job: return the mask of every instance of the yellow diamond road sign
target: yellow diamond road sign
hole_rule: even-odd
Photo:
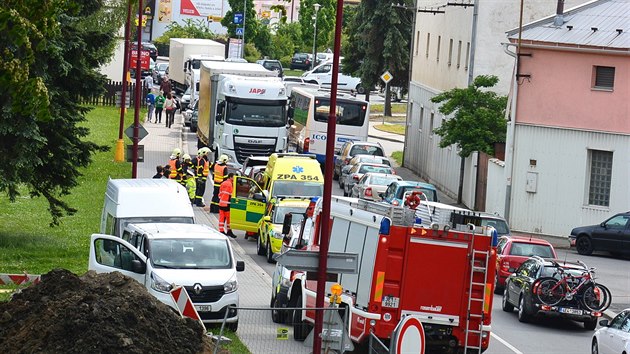
[[[383,73],[380,78],[387,84],[388,83],[393,79],[393,75],[390,74],[389,71],[387,71]]]

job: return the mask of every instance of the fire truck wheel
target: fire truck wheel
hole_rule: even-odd
[[[502,307],[503,311],[508,312],[513,312],[514,308],[514,307],[508,300],[507,287],[507,283],[503,293],[502,302]]]
[[[292,318],[294,333],[294,339],[297,341],[304,341],[308,334],[308,324],[302,320],[302,309],[297,309],[293,311],[293,320]],[[296,303],[296,307],[302,307],[302,296],[300,295]]]
[[[263,236],[259,234],[259,236],[257,239],[257,254],[263,256],[265,255],[265,249],[263,245],[262,244],[262,240]]]

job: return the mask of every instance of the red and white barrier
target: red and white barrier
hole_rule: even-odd
[[[189,296],[185,288],[181,286],[175,286],[170,292],[171,297],[177,306],[179,312],[182,317],[188,317],[199,321],[203,327],[205,332],[205,326],[202,321]]]
[[[23,273],[25,274],[0,274],[0,285],[19,285],[32,283],[35,284],[39,283],[41,280],[41,275],[35,275],[29,274]]]

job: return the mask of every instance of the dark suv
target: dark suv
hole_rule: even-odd
[[[538,284],[537,280],[546,277],[552,277],[560,279],[562,273],[557,269],[561,267],[565,274],[570,274],[574,276],[579,276],[587,270],[583,264],[568,262],[561,260],[545,259],[535,256],[525,261],[516,271],[507,278],[504,289],[502,304],[503,311],[512,312],[514,308],[518,308],[518,321],[523,322],[528,322],[536,315],[544,315],[560,317],[584,323],[585,329],[592,330],[596,328],[598,318],[602,316],[600,312],[594,312],[584,307],[576,296],[569,300],[564,300],[554,306],[547,306],[540,303],[534,294]]]
[[[277,60],[263,59],[261,60],[257,60],[256,63],[261,64],[264,68],[268,70],[277,72],[279,77],[283,77],[283,68],[281,62]]]
[[[292,70],[297,69],[306,70],[310,70],[312,65],[312,55],[307,53],[295,53],[291,61],[290,68]]]

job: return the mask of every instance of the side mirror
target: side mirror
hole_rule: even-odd
[[[135,259],[131,261],[132,269],[133,272],[139,274],[145,274],[146,272],[146,264],[140,261],[140,260]]]
[[[256,193],[253,195],[253,199],[257,201],[259,201],[263,203],[266,203],[266,199],[262,193]]]
[[[268,215],[267,215],[263,217],[263,221],[269,222],[271,221],[271,217]]]
[[[289,118],[288,121],[288,125],[291,126],[295,124],[295,122],[293,118]]]
[[[600,225],[600,227],[604,228],[605,230],[606,226],[605,221],[604,223],[603,221]]]
[[[223,118],[223,114],[219,113],[216,116],[216,121],[220,123],[222,123]]]
[[[293,107],[289,107],[287,110],[287,116],[291,119],[293,118],[294,114],[294,109]],[[291,122],[290,124],[292,124]]]
[[[237,272],[241,272],[245,270],[245,265],[244,261],[237,261],[236,264],[236,268]]]
[[[283,235],[287,235],[289,234],[292,223],[292,214],[290,213],[286,213],[288,214],[285,214],[283,222],[282,233]]]
[[[378,196],[382,199],[384,199],[385,195],[385,193],[383,192],[379,193],[378,192]]]

